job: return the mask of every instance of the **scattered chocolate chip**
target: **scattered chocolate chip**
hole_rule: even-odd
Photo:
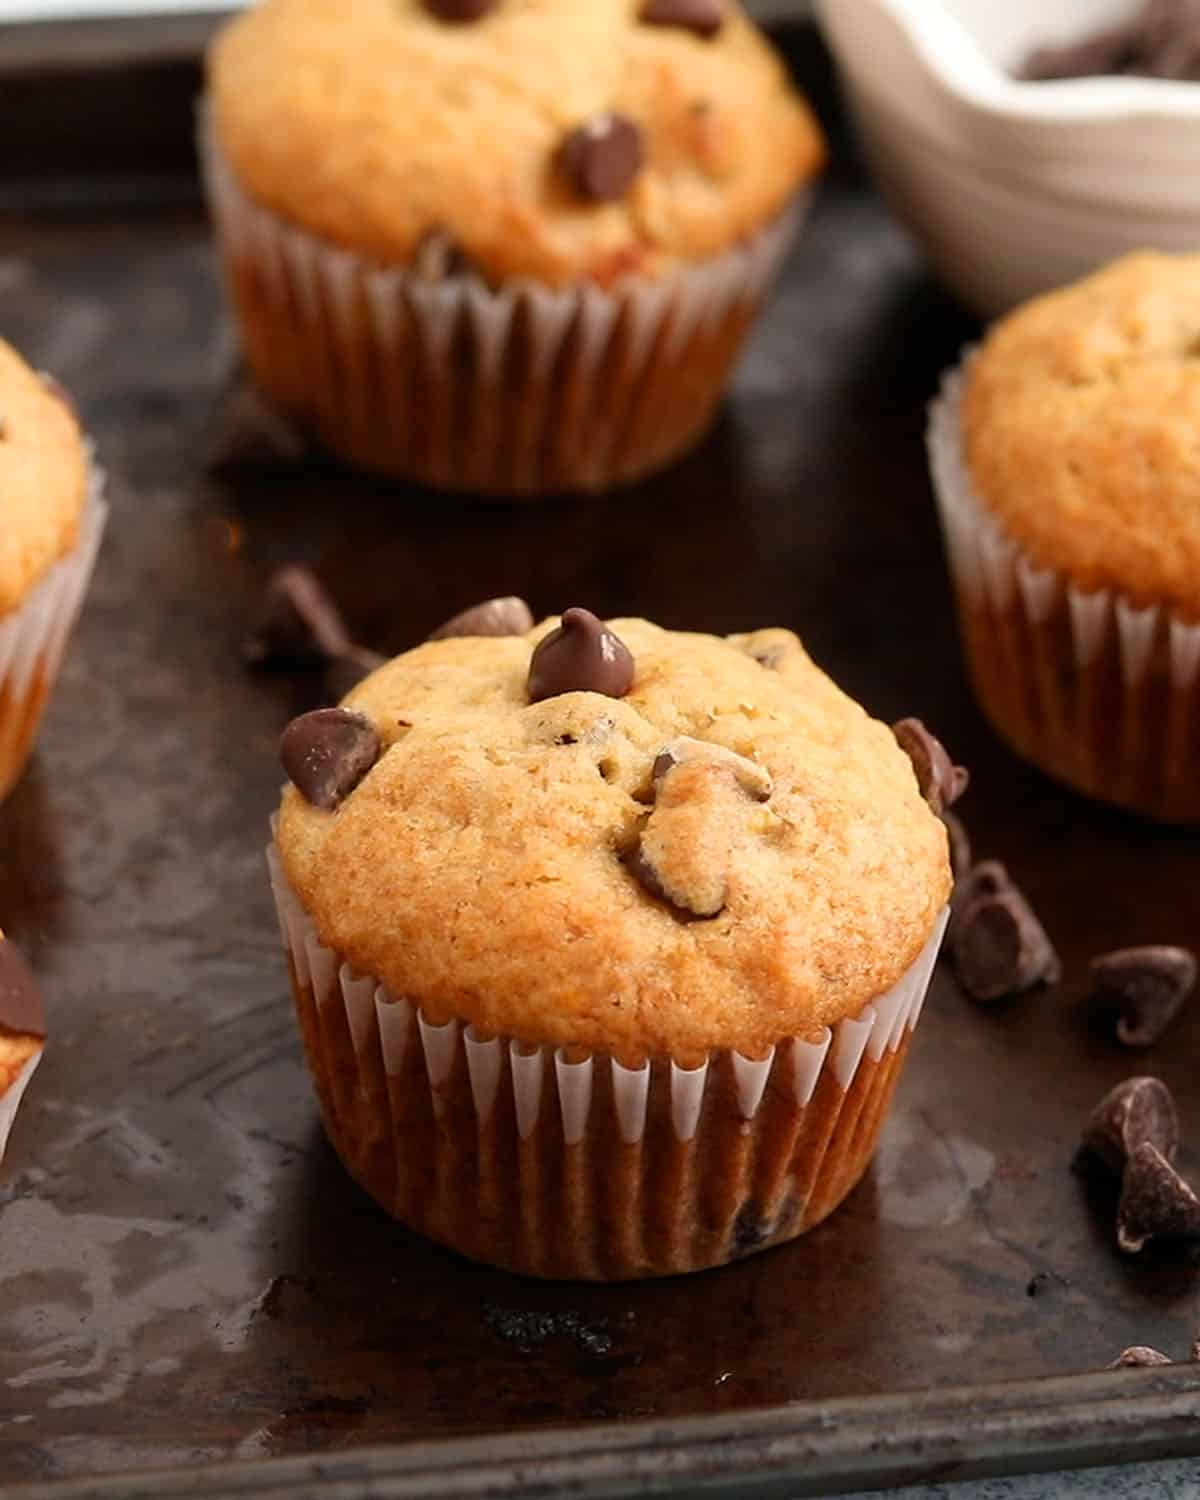
[[[255,470],[295,464],[305,457],[309,449],[308,439],[298,426],[269,402],[251,381],[241,376],[236,382],[226,401],[217,431],[210,444],[207,461],[209,469],[218,473],[242,469]]]
[[[710,38],[719,32],[725,20],[725,11],[723,0],[646,0],[639,14],[639,20],[645,24],[686,29],[704,38]]]
[[[40,989],[31,971],[16,945],[0,934],[0,1031],[6,1031],[20,1035],[44,1038],[47,1033]]]
[[[681,736],[668,743],[655,759],[652,770],[652,780],[656,784],[681,764],[702,761],[722,767],[730,771],[739,786],[756,801],[767,802],[773,793],[773,781],[767,770],[756,762],[723,746],[686,736]]]
[[[613,201],[623,197],[641,169],[643,158],[642,134],[637,125],[619,114],[607,112],[597,115],[575,129],[566,137],[560,150],[560,164],[580,197],[596,202]]]
[[[1173,1362],[1159,1351],[1147,1346],[1131,1346],[1123,1351],[1108,1368],[1113,1369],[1128,1367],[1143,1367],[1169,1365]]]
[[[965,826],[960,818],[952,812],[944,812],[942,817],[947,829],[951,867],[956,886],[967,876],[972,866],[972,848],[969,836]]]
[[[956,920],[952,951],[960,981],[969,994],[978,1001],[989,1002],[1024,992],[1041,983],[1054,983],[1062,972],[1056,953],[1038,919],[1019,890],[1010,884],[1007,888],[972,899]]]
[[[1144,1141],[1130,1155],[1123,1177],[1117,1216],[1117,1240],[1120,1250],[1130,1254],[1139,1253],[1150,1240],[1200,1241],[1200,1199],[1157,1147]]]
[[[437,19],[450,23],[467,23],[479,20],[496,8],[500,0],[424,0],[426,7]]]
[[[965,768],[955,765],[942,744],[918,718],[906,718],[893,725],[893,735],[912,761],[920,792],[935,813],[940,815],[961,797],[969,785],[969,774]]]
[[[341,701],[364,679],[384,664],[387,658],[381,654],[364,647],[351,647],[348,651],[330,661],[324,675],[324,687],[326,695],[336,703]]]
[[[1153,945],[1114,951],[1092,961],[1091,968],[1097,999],[1119,1006],[1121,1012],[1116,1029],[1117,1038],[1124,1045],[1135,1048],[1149,1047],[1160,1038],[1195,987],[1197,975],[1197,962],[1194,953],[1181,947]]]
[[[964,915],[978,900],[994,896],[1014,888],[1006,868],[1000,861],[986,860],[969,866],[963,875],[956,878],[952,899],[952,911],[946,939],[947,948],[952,952],[962,927]]]
[[[660,872],[645,851],[641,841],[626,857],[626,864],[630,871],[649,894],[669,906],[676,915],[686,919],[710,920],[721,914],[725,904],[725,884],[723,879],[718,878],[709,883],[711,888],[701,892],[681,892],[667,886]]]
[[[569,692],[593,692],[616,698],[623,698],[632,687],[635,671],[634,659],[626,646],[589,610],[573,607],[563,613],[560,626],[546,635],[533,652],[528,675],[528,695],[534,703]]]
[[[307,713],[293,720],[286,728],[281,739],[280,756],[286,774],[309,804],[325,810],[333,810],[354,790],[375,764],[380,754],[380,741],[373,724],[363,715],[338,708],[326,708]]]
[[[337,606],[312,570],[302,565],[289,565],[277,570],[269,579],[258,616],[242,648],[243,658],[248,665],[261,668],[304,666],[332,660],[352,650],[352,642]]]
[[[528,604],[521,598],[514,596],[505,596],[485,601],[454,616],[431,633],[427,639],[431,641],[449,638],[468,637],[505,637],[525,634],[533,627],[534,619]]]
[[[1110,1091],[1092,1113],[1083,1132],[1082,1146],[1116,1173],[1121,1175],[1134,1151],[1141,1144],[1152,1144],[1168,1162],[1173,1160],[1179,1144],[1178,1117],[1170,1090],[1156,1077],[1143,1076],[1127,1079]]]
[[[1143,7],[1127,20],[1090,33],[1065,45],[1039,48],[1029,55],[1017,76],[1032,82],[1106,75],[1130,75],[1181,81],[1200,81],[1200,0],[1147,0]]]

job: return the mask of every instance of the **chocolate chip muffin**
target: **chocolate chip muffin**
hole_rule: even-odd
[[[3,1158],[16,1113],[26,1089],[41,1058],[46,1033],[44,1013],[39,989],[27,965],[14,945],[0,931],[0,1163]]]
[[[930,428],[931,457],[957,590],[966,653],[980,702],[999,733],[1022,755],[1083,792],[1173,821],[1200,821],[1200,782],[1194,772],[1200,750],[1200,469],[1194,439],[1200,416],[1200,256],[1137,254],[1018,310],[999,323],[964,368],[949,378]]]
[[[53,379],[35,374],[13,349],[0,340],[0,800],[11,790],[25,765],[96,556],[106,511],[100,497],[101,477],[90,462],[88,449],[68,397]]]
[[[790,86],[783,66],[734,0],[598,0],[570,7],[539,0],[265,0],[218,35],[208,65],[208,164],[214,211],[248,361],[266,393],[353,463],[443,487],[525,495],[616,485],[667,463],[702,433],[797,220],[804,188],[819,170],[825,148],[811,113]]]
[[[470,1256],[536,1275],[618,1279],[698,1269],[795,1236],[831,1212],[865,1171],[912,1032],[940,939],[950,884],[945,827],[924,798],[905,749],[817,669],[787,630],[725,638],[668,632],[639,619],[604,623],[576,608],[529,631],[436,639],[381,667],[336,708],[304,716],[287,728],[281,749],[288,777],[270,857],[301,1024],[329,1135],[351,1172],[392,1214]]]

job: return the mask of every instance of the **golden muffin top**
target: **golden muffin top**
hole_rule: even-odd
[[[1057,569],[1086,591],[1114,589],[1140,606],[1164,602],[1190,619],[1200,620],[1200,256],[1139,252],[1074,285],[1039,298],[1006,317],[990,332],[967,377],[962,418],[967,465],[980,498],[1039,566]]]
[[[0,616],[15,610],[42,576],[75,545],[88,487],[88,460],[74,411],[56,386],[35,373],[9,345],[0,340]]]
[[[607,285],[626,273],[655,274],[720,254],[766,225],[824,161],[823,139],[808,108],[791,87],[781,61],[734,0],[353,0],[264,0],[218,33],[207,66],[215,138],[245,190],[291,223],[384,264],[410,264],[432,239],[463,257],[493,284],[524,275],[555,287],[586,278]]]
[[[667,631],[640,619],[599,622],[572,610],[519,636],[436,639],[386,664],[352,691],[330,722],[305,716],[284,735],[284,759],[295,784],[285,789],[277,836],[285,873],[323,942],[438,1021],[460,1016],[484,1031],[527,1041],[608,1050],[629,1061],[668,1054],[682,1061],[724,1046],[759,1055],[773,1043],[855,1014],[898,982],[929,938],[950,891],[946,831],[919,793],[913,764],[891,734],[819,672],[790,631],[768,630],[727,638]],[[347,734],[330,760],[328,734]]]

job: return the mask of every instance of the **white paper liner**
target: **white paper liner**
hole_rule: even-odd
[[[90,468],[89,487],[74,548],[45,574],[16,609],[0,618],[0,798],[14,784],[20,773],[63,658],[66,643],[78,615],[95,564],[109,512],[103,497],[105,473],[93,463]]]
[[[440,487],[525,495],[572,489],[593,490],[632,480],[673,460],[702,435],[754,314],[773,281],[812,200],[804,189],[771,225],[732,251],[659,280],[629,276],[608,290],[589,284],[554,291],[522,277],[495,289],[469,271],[430,281],[405,268],[381,267],[293,226],[258,205],[240,188],[200,110],[200,155],[233,305],[241,311],[247,359],[273,401],[312,424],[326,443],[351,461]],[[252,268],[254,294],[241,295],[238,268]],[[264,317],[272,323],[272,338],[255,333]],[[275,346],[280,340],[295,340],[288,352]]]
[[[484,1036],[455,1020],[436,1025],[404,997],[394,997],[374,979],[357,977],[318,941],[310,921],[285,878],[273,839],[266,853],[283,943],[300,986],[311,990],[320,1031],[340,1027],[343,1013],[359,1069],[358,1078],[341,1079],[342,1103],[337,1102],[337,1084],[322,1091],[323,1108],[336,1117],[340,1109],[358,1110],[380,1084],[371,1081],[378,1067],[384,1080],[399,1080],[417,1047],[423,1060],[423,1080],[403,1085],[428,1090],[435,1120],[449,1107],[443,1091],[452,1076],[468,1078],[470,1103],[481,1140],[496,1111],[501,1088],[511,1091],[511,1111],[519,1141],[529,1144],[543,1125],[550,1125],[567,1147],[585,1147],[593,1123],[593,1103],[601,1090],[611,1098],[617,1133],[624,1147],[638,1147],[647,1131],[653,1072],[650,1062],[630,1068],[608,1054],[572,1055],[560,1047],[528,1045],[504,1036]],[[811,1039],[795,1038],[775,1046],[762,1058],[716,1053],[697,1067],[667,1066],[670,1129],[683,1151],[696,1136],[722,1055],[728,1057],[744,1132],[750,1131],[770,1088],[786,1090],[799,1112],[811,1105],[824,1076],[847,1098],[866,1058],[875,1064],[898,1051],[918,1021],[948,916],[944,911],[917,961],[893,988],[860,1013]],[[851,1121],[851,1134],[871,1127],[872,1121]],[[835,1143],[841,1155],[852,1154],[850,1140]]]
[[[979,697],[995,726],[1026,758],[1090,794],[1173,821],[1200,821],[1200,781],[1194,773],[1195,755],[1200,746],[1200,628],[1165,604],[1141,607],[1116,591],[1084,592],[1058,570],[1038,567],[979,500],[968,474],[962,438],[961,404],[974,351],[968,351],[962,363],[944,376],[939,397],[930,404],[927,445],[950,567],[959,599],[965,649]],[[971,617],[987,621],[974,647]]]
[[[23,1066],[7,1089],[0,1094],[0,1163],[3,1162],[8,1140],[23,1096],[42,1057],[43,1048],[39,1045],[37,1049]]]

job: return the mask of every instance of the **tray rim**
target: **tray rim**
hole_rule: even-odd
[[[579,1500],[631,1500],[683,1491],[739,1500],[777,1500],[871,1488],[1200,1456],[1200,1364],[1133,1368],[857,1398],[847,1397],[713,1416],[543,1428],[356,1448],[333,1454],[238,1460],[0,1487],[0,1500],[298,1500],[421,1500],[429,1497],[517,1500],[569,1495]]]

